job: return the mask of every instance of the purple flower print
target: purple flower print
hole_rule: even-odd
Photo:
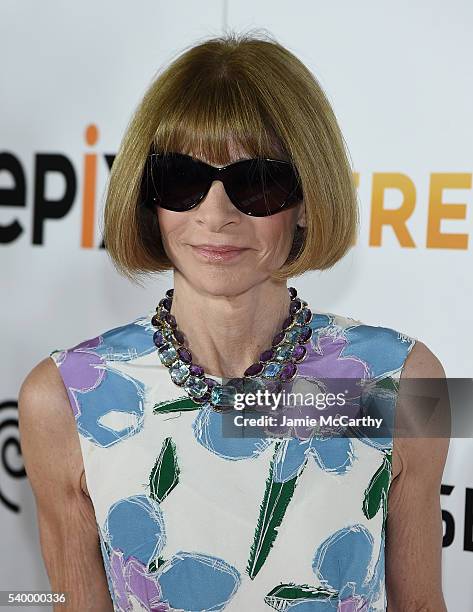
[[[128,362],[152,352],[156,349],[152,340],[153,328],[146,317],[138,319],[130,324],[110,330],[102,335],[85,341],[65,351],[53,351],[51,355],[57,364],[66,388],[79,433],[96,445],[103,447],[108,447],[139,432],[143,426],[145,390],[143,383],[121,372],[115,365],[120,362]],[[115,412],[129,415],[133,424],[117,430],[103,423],[104,417]]]
[[[68,350],[59,351],[55,357],[56,362],[66,387],[73,413],[76,419],[80,417],[81,413],[81,409],[78,400],[78,392],[84,393],[97,387],[102,380],[105,374],[105,370],[103,366],[103,359],[93,351],[101,344],[101,338],[97,337],[83,342]]]
[[[129,612],[136,609],[136,600],[144,610],[151,612],[165,612],[177,610],[192,610],[196,612],[218,612],[224,609],[239,587],[241,580],[239,572],[222,559],[194,551],[178,551],[167,560],[160,558],[166,544],[166,535],[164,517],[159,503],[145,495],[135,495],[118,501],[110,507],[104,527],[100,532],[101,548],[109,586],[116,608],[121,612]],[[149,570],[153,561],[157,568]]]
[[[123,552],[119,550],[112,549],[110,560],[110,569],[112,582],[120,610],[133,610],[133,604],[131,598],[136,599],[144,609],[153,612],[167,612],[171,609],[168,604],[161,601],[161,590],[158,583],[153,576],[148,573],[145,565],[133,556],[126,558]]]

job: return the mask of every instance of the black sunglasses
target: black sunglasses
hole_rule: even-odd
[[[303,196],[299,175],[293,165],[286,161],[267,158],[257,158],[240,160],[222,167],[212,166],[188,155],[173,152],[169,153],[153,153],[148,156],[141,185],[141,204],[152,209],[158,206],[171,211],[180,212],[187,211],[197,206],[207,194],[213,181],[218,180],[223,182],[227,195],[237,209],[247,215],[258,217],[270,216],[295,205],[302,200]]]

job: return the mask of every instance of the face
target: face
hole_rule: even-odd
[[[157,207],[158,219],[164,248],[176,271],[184,276],[187,282],[196,289],[216,295],[235,295],[267,280],[272,272],[280,268],[286,261],[291,249],[296,224],[305,226],[304,202],[271,216],[258,218],[246,215],[238,210],[228,197],[221,181],[214,181],[206,197],[194,208],[185,212],[176,212]],[[241,250],[224,253],[203,249],[202,245],[232,246]],[[234,147],[229,163],[250,157]],[[204,157],[191,153],[195,157],[210,164]]]

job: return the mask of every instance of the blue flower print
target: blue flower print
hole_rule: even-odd
[[[114,368],[115,362],[129,362],[156,350],[152,342],[153,328],[149,323],[148,318],[144,317],[126,325],[112,329],[101,335],[83,342],[65,351],[53,351],[51,355],[55,361],[65,384],[79,433],[94,444],[101,447],[109,447],[139,432],[143,428],[145,389],[143,383]],[[106,419],[109,414],[115,412],[124,414],[133,423],[118,430],[106,424]]]
[[[274,476],[276,482],[284,482],[294,477],[300,472],[308,457],[312,456],[319,467],[325,471],[342,475],[348,471],[354,460],[353,444],[350,438],[339,436],[328,437],[311,435],[305,427],[300,429],[294,428],[294,437],[287,437],[290,429],[286,427],[280,430],[286,432],[286,437],[278,449],[275,459]],[[272,433],[272,437],[232,437],[223,433],[224,419],[229,417],[228,413],[217,412],[207,405],[201,408],[192,426],[197,442],[214,454],[224,459],[233,460],[256,458],[278,439],[279,428],[267,428],[268,433]],[[314,392],[318,382],[305,377],[296,378],[290,389],[295,393]],[[291,417],[297,416],[299,406],[290,406]],[[302,417],[303,409],[299,411]]]
[[[222,610],[234,595],[241,583],[240,574],[233,566],[216,557],[193,551],[179,551],[166,561],[159,556],[165,547],[166,541],[165,521],[160,504],[146,495],[135,495],[118,501],[111,506],[103,528],[100,532],[101,546],[111,592],[114,596],[116,609],[127,612],[133,610],[136,601],[146,610],[153,612],[166,612],[171,609],[216,612]],[[154,571],[150,569],[154,562],[156,567]]]
[[[374,545],[373,536],[367,528],[360,524],[356,524],[340,529],[323,541],[316,551],[312,565],[315,575],[329,587],[335,589],[338,593],[338,610],[345,612],[369,612],[371,605],[380,597],[382,582],[384,578],[384,533],[381,538],[380,553],[372,576],[368,577],[367,569],[371,561]],[[329,610],[333,608],[319,606],[316,610]],[[294,606],[291,610],[295,609],[301,612],[301,608]]]

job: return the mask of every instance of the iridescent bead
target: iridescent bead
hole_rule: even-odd
[[[200,377],[204,375],[204,369],[200,366],[196,364],[192,364],[190,367],[190,372],[193,376],[197,376]]]
[[[209,388],[210,389],[211,389],[218,384],[217,381],[211,378],[206,377],[203,379]]]
[[[157,313],[151,318],[151,324],[155,327],[159,327],[161,323],[161,320]]]
[[[164,298],[160,300],[159,305],[163,307],[167,312],[170,312],[172,304],[172,300],[169,298]]]
[[[167,343],[158,349],[158,354],[163,364],[167,366],[171,364],[177,357],[177,351],[171,344]]]
[[[185,390],[194,398],[197,397],[201,397],[208,391],[208,387],[202,379],[191,375],[187,379],[184,386]]]
[[[293,287],[289,287],[288,290],[290,295],[292,299],[296,297],[297,295],[297,290]]]
[[[251,365],[245,370],[244,375],[245,376],[255,376],[262,372],[263,368],[263,364],[258,362]]]
[[[176,340],[179,344],[184,344],[184,336],[182,332],[180,330],[176,329],[174,331],[174,336]]]
[[[284,340],[285,336],[285,332],[283,331],[282,331],[277,334],[274,337],[272,341],[272,346],[276,346],[278,345]]]
[[[289,316],[284,320],[282,328],[285,330],[289,328],[293,323],[294,322],[294,318],[291,314],[291,316]]]
[[[166,342],[164,338],[163,337],[162,333],[158,330],[153,335],[153,341],[154,343],[158,348],[163,346]]]
[[[281,381],[285,382],[291,380],[295,375],[297,371],[297,366],[293,363],[287,363],[282,369],[279,377]]]
[[[156,315],[155,315],[158,321],[164,322],[166,313],[166,311],[165,310],[158,306],[156,309]]]
[[[299,311],[302,306],[302,304],[300,300],[298,299],[294,299],[296,300],[291,301],[289,311],[291,315],[293,315],[297,312]]]
[[[178,360],[169,368],[171,378],[176,384],[181,385],[189,376],[189,369],[188,365]]]
[[[264,351],[260,354],[259,360],[264,362],[268,361],[272,359],[274,354],[274,350],[273,349],[269,349]]]
[[[298,340],[300,332],[300,328],[301,327],[298,326],[291,328],[285,332],[285,340],[290,343],[294,344]]]
[[[267,364],[264,368],[262,375],[269,378],[273,378],[277,377],[281,370],[282,366],[282,364],[272,362]]]
[[[300,344],[304,344],[311,338],[312,334],[312,329],[311,327],[306,325],[302,327],[299,336],[298,341]]]
[[[260,377],[254,377],[250,378],[246,377],[242,377],[238,378],[229,380],[231,384],[236,387],[238,392],[243,393],[257,393],[259,389],[263,392],[266,387],[266,381]]]
[[[293,359],[298,362],[302,361],[305,357],[307,353],[306,349],[303,345],[299,344],[294,349],[292,355]]]
[[[213,405],[220,406],[233,406],[235,401],[235,396],[236,390],[234,386],[228,385],[215,385],[211,392],[211,401]]]
[[[278,347],[277,348],[275,352],[275,359],[278,361],[287,361],[291,358],[293,351],[293,346],[287,343],[283,343],[285,344],[282,344]]]
[[[199,397],[194,397],[193,400],[199,404],[209,402],[211,395],[210,391],[207,391],[203,396]]]
[[[174,316],[168,312],[164,314],[164,319],[169,326],[173,328],[177,326],[176,320]]]
[[[177,349],[177,351],[181,360],[185,363],[191,363],[192,361],[192,356],[189,350],[182,346]]]
[[[305,308],[303,308],[296,314],[294,318],[297,323],[302,325],[306,323],[307,313],[307,309]]]
[[[175,337],[172,329],[166,326],[165,326],[161,328],[161,331],[163,336],[168,342],[173,343],[174,343],[175,339]]]

